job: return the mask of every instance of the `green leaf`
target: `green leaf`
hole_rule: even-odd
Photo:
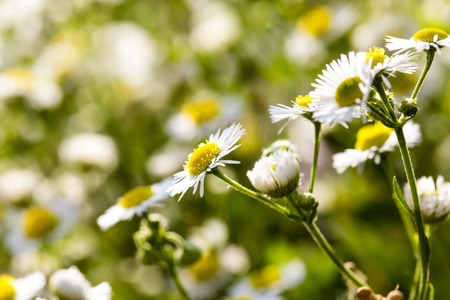
[[[409,214],[413,217],[414,213],[406,202],[404,198],[400,188],[397,181],[396,177],[394,175],[393,180],[393,187],[395,195],[395,197],[394,198],[398,200],[398,201],[408,213]]]

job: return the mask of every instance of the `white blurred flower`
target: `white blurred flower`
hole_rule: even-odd
[[[258,300],[262,299],[273,300],[284,299],[279,295],[283,292],[301,284],[304,280],[306,276],[306,268],[304,262],[299,259],[292,259],[292,260],[280,265],[269,265],[260,270],[251,272],[250,274],[242,279],[230,289],[230,291],[225,299],[229,300],[240,299],[253,299]]]
[[[374,159],[375,164],[379,164],[381,159],[381,153],[392,152],[398,145],[398,141],[395,132],[390,128],[386,127],[380,123],[375,123],[362,127],[357,134],[357,140],[355,145],[355,149],[348,149],[343,152],[333,155],[333,166],[338,173],[342,173],[349,167],[356,167],[364,164],[367,160]],[[408,147],[414,147],[422,141],[422,137],[419,125],[410,121],[403,128],[406,141]]]
[[[31,300],[35,298],[42,291],[46,284],[45,276],[42,272],[37,271],[17,279],[9,275],[5,274],[0,275],[0,299],[11,300]]]
[[[223,97],[219,97],[210,93],[202,93],[194,97],[194,99],[184,104],[179,112],[169,118],[166,126],[169,134],[173,137],[182,141],[189,141],[209,133],[216,128],[226,126],[236,121],[241,113],[242,108],[237,99],[227,96]]]
[[[431,176],[427,177],[423,176],[417,180],[417,188],[419,196],[419,202],[425,223],[438,223],[446,219],[450,212],[450,183],[445,181],[442,176],[438,176],[435,182]],[[412,208],[412,204],[411,193],[407,182],[404,187],[404,192],[406,200]]]
[[[255,164],[253,169],[247,172],[247,176],[255,188],[259,191],[273,197],[282,197],[290,194],[298,187],[300,180],[300,164],[297,153],[288,148],[287,149],[279,148],[270,153],[261,157]]]
[[[188,239],[190,242],[200,248],[202,252],[202,257],[195,263],[180,270],[180,279],[192,299],[210,299],[214,297],[218,291],[226,285],[231,279],[234,274],[242,274],[248,271],[249,265],[249,256],[243,248],[233,245],[228,245],[228,230],[225,224],[221,221],[217,219],[209,219],[204,223],[202,227],[194,228]]]
[[[236,41],[240,34],[240,27],[239,20],[234,12],[223,2],[211,0],[212,1],[190,1],[192,8],[192,18],[193,22],[190,34],[190,40],[195,50],[207,53],[214,53],[226,49]]]
[[[21,96],[25,97],[33,108],[39,110],[56,108],[62,101],[63,95],[59,86],[51,79],[43,77],[41,75],[25,69],[9,69],[0,74],[0,98],[7,98]]]
[[[146,169],[149,174],[155,177],[162,178],[174,174],[185,161],[185,154],[192,150],[185,145],[179,145],[170,141],[163,146],[163,147],[159,149],[148,158],[146,162]]]
[[[107,170],[111,170],[114,169],[118,162],[118,157],[116,145],[113,139],[106,135],[91,133],[80,133],[64,140],[62,142],[59,148],[59,156],[64,162],[72,164],[82,164],[98,166]]]
[[[118,22],[109,24],[98,32],[98,57],[95,58],[94,63],[98,64],[98,75],[110,79],[117,80],[125,86],[133,96],[140,96],[149,94],[151,85],[154,77],[154,69],[161,59],[154,42],[147,31],[138,25],[131,22]]]
[[[147,211],[149,207],[161,205],[161,201],[170,197],[166,190],[171,185],[173,181],[172,177],[169,177],[159,183],[148,186],[140,186],[132,189],[123,195],[116,204],[107,209],[106,212],[97,219],[97,223],[103,231],[107,230],[118,222],[120,221],[129,220],[136,215],[140,216]]]
[[[49,287],[59,298],[70,300],[109,300],[112,296],[112,289],[108,282],[103,282],[93,288],[91,284],[79,270],[76,266],[71,266],[70,268],[57,270],[49,277]]]
[[[1,201],[17,202],[31,196],[35,188],[41,179],[41,176],[37,173],[31,170],[23,169],[12,169],[7,171],[0,174],[0,197]]]
[[[365,102],[370,92],[373,79],[371,72],[370,66],[366,61],[366,56],[364,52],[357,53],[351,52],[347,55],[342,54],[340,58],[326,65],[326,70],[319,74],[316,83],[311,84],[316,89],[310,93],[312,105],[313,117],[316,121],[323,123],[328,123],[332,126],[339,123],[345,127],[354,118],[358,118],[362,116],[365,106]]]
[[[44,243],[53,241],[62,238],[73,226],[78,217],[78,211],[74,205],[67,200],[62,198],[55,199],[46,206],[36,206],[25,209],[22,213],[11,217],[10,228],[5,243],[11,252],[15,253],[35,249]]]

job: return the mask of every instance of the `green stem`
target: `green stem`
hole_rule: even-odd
[[[397,127],[395,130],[403,162],[411,193],[414,215],[419,241],[419,245],[420,263],[422,268],[422,272],[419,284],[419,295],[418,300],[424,299],[428,285],[429,275],[429,260],[430,254],[427,236],[426,235],[420,206],[416,182],[414,171],[402,127]]]
[[[421,277],[421,265],[420,261],[417,261],[414,273],[413,283],[409,297],[409,300],[413,300],[416,299],[418,292],[420,279]]]
[[[303,224],[311,235],[320,248],[323,250],[332,261],[343,276],[349,280],[358,287],[367,286],[367,284],[363,281],[353,272],[344,266],[343,261],[338,258],[332,247],[328,242],[325,237],[315,223],[315,222],[311,223],[303,222]]]
[[[247,196],[255,199],[267,205],[273,209],[284,215],[291,216],[290,212],[287,209],[266,196],[260,193],[254,191],[243,186],[239,183],[230,178],[216,168],[210,172],[224,182],[232,187],[239,192]]]
[[[314,221],[310,222],[302,221],[303,224],[311,235],[316,243],[325,253],[332,261],[335,265],[339,271],[345,278],[349,280],[358,287],[367,286],[367,284],[360,279],[359,279],[357,275],[349,269],[345,267],[344,263],[336,254],[334,250],[320,230],[317,226]],[[296,201],[295,197],[299,197],[297,193],[293,193],[285,197],[292,205],[297,211],[300,215],[304,215],[300,208],[296,205]]]
[[[373,84],[381,98],[382,101],[389,115],[390,119],[395,125],[399,124],[397,117],[389,101],[384,89],[381,79],[377,78],[374,82]]]
[[[181,299],[188,300],[190,300],[190,298],[188,295],[181,282],[176,271],[175,265],[171,264],[168,263],[168,266],[169,274],[173,280],[177,288],[180,295],[181,295]]]
[[[417,96],[429,71],[435,55],[436,50],[432,47],[430,47],[430,48],[427,52],[427,61],[425,66],[417,83],[413,92],[410,98],[414,100]]]
[[[312,164],[310,180],[309,193],[313,193],[317,169],[318,160],[320,143],[321,127],[321,123],[319,122],[314,122],[315,133],[314,148],[313,164]]]

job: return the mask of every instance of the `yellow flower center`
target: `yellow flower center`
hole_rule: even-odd
[[[23,223],[26,235],[29,238],[43,238],[52,231],[56,227],[58,223],[58,219],[50,212],[42,208],[38,207],[28,209],[24,216]]]
[[[189,270],[196,279],[198,281],[204,281],[214,277],[219,269],[218,255],[217,255],[216,251],[212,250],[206,254],[201,257],[198,261],[191,266],[188,267]]]
[[[307,106],[311,103],[311,99],[313,99],[308,95],[304,96],[300,95],[295,99],[295,102],[301,107],[309,107]]]
[[[361,83],[361,79],[358,77],[352,77],[348,78],[341,83],[336,90],[335,95],[335,99],[337,104],[342,107],[349,106],[356,104],[356,99],[362,99],[363,95],[359,87],[359,83]]]
[[[210,165],[212,163],[213,159],[217,157],[221,151],[218,145],[214,142],[210,143],[200,144],[198,148],[194,150],[194,151],[185,165],[184,170],[189,174],[194,176],[199,174],[206,170]]]
[[[328,8],[324,6],[319,6],[306,13],[300,20],[300,22],[303,23],[307,30],[314,36],[320,36],[328,29],[330,21],[330,12]]]
[[[13,300],[14,298],[16,293],[13,284],[15,280],[12,276],[4,274],[5,275],[0,275],[0,300]]]
[[[214,98],[203,98],[191,103],[187,104],[183,107],[182,111],[190,116],[196,124],[201,124],[208,121],[212,119],[219,114],[220,108],[220,103]]]
[[[279,271],[278,267],[274,266],[269,266],[264,268],[264,269],[260,271],[250,275],[250,277],[253,287],[258,288],[264,288],[268,287],[273,283],[279,280],[281,276],[279,272]]]
[[[356,138],[355,149],[365,150],[369,149],[374,146],[380,147],[384,144],[391,134],[394,129],[386,127],[381,123],[374,123],[376,124],[366,126],[361,128],[357,133]]]
[[[386,57],[389,57],[383,53],[385,53],[385,49],[378,47],[374,47],[371,49],[369,49],[369,52],[366,52],[366,62],[369,62],[369,59],[372,58],[372,68],[378,64],[379,63],[383,63]]]
[[[419,41],[431,43],[434,42],[434,38],[437,34],[437,41],[444,39],[448,37],[448,34],[444,31],[440,29],[432,28],[426,28],[428,29],[424,29],[420,30],[413,35],[412,38]]]
[[[119,199],[118,204],[125,208],[129,208],[132,207],[137,206],[143,202],[144,201],[150,198],[153,194],[152,190],[150,186],[140,186],[134,188],[127,192]]]

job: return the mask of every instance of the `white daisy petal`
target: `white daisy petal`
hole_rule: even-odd
[[[442,30],[434,28],[427,28],[418,31],[409,39],[395,38],[397,37],[387,36],[386,41],[386,48],[397,53],[401,53],[411,49],[415,50],[417,52],[427,51],[433,48],[441,55],[441,48],[450,46],[450,38],[446,32]]]
[[[347,55],[342,54],[340,59],[334,61],[327,65],[326,68],[312,86],[316,89],[309,94],[313,98],[310,106],[314,119],[322,123],[328,123],[332,126],[339,123],[346,127],[346,123],[351,121],[354,118],[359,118],[364,114],[365,102],[368,97],[373,80],[373,75],[371,71],[370,66],[366,61],[366,56],[364,52],[357,53],[351,52]],[[344,88],[351,85],[352,90],[349,92]],[[340,92],[344,93],[344,97],[340,97]]]
[[[202,197],[204,193],[204,180],[208,172],[219,166],[223,166],[226,164],[238,164],[238,161],[222,160],[223,157],[238,148],[241,145],[235,145],[238,141],[245,133],[245,131],[240,124],[234,124],[222,131],[219,129],[215,134],[211,134],[206,143],[201,143],[198,148],[193,151],[189,156],[183,171],[174,174],[174,183],[166,190],[172,197],[180,193],[179,201],[181,199],[188,189],[192,187],[194,188],[193,193],[195,193],[200,183],[200,196]]]

